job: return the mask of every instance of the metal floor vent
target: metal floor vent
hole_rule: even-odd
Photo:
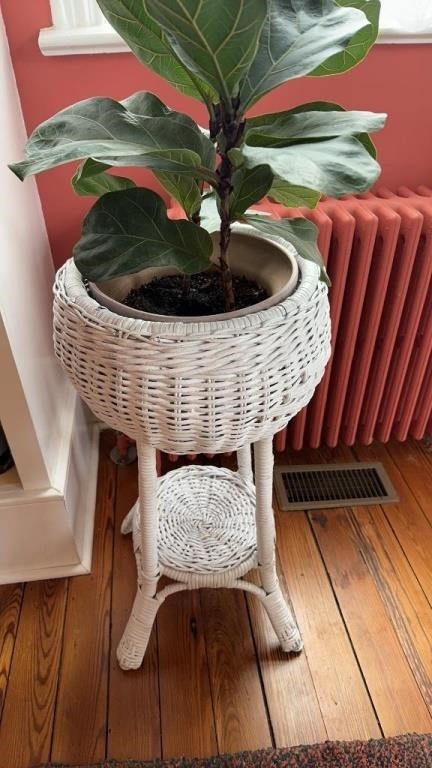
[[[340,507],[398,502],[399,498],[382,464],[378,462],[374,463],[355,462],[351,463],[329,465],[325,464],[300,466],[286,465],[275,467],[275,486],[280,510],[302,510],[318,508]]]

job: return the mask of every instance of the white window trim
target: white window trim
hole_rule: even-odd
[[[81,54],[129,52],[129,48],[106,20],[94,0],[50,0],[53,25],[49,28],[40,30],[39,45],[43,55],[50,56]],[[403,44],[422,43],[432,43],[432,10],[428,7],[430,0],[417,0],[418,11],[413,10],[413,2],[409,3],[405,0],[382,0],[381,29],[378,42]]]
[[[76,54],[109,53],[126,52],[130,50],[126,44],[113,28],[108,23],[94,0],[50,0],[53,27],[40,30],[39,39],[39,46],[43,54],[47,56],[52,56]]]

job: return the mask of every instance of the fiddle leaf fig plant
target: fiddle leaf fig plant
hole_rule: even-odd
[[[265,235],[282,237],[294,245],[300,255],[321,264],[323,279],[327,279],[318,248],[316,226],[301,215],[276,222],[250,209],[266,196],[289,207],[315,207],[322,194],[336,196],[367,191],[381,172],[369,133],[382,129],[386,115],[360,111],[348,111],[336,103],[317,101],[270,114],[250,115],[248,110],[273,89],[297,77],[341,74],[362,61],[377,37],[380,0],[96,0],[105,16],[141,62],[181,92],[202,102],[208,111],[208,128],[201,128],[187,115],[172,110],[152,93],[139,92],[120,102],[104,97],[89,99],[68,107],[40,125],[28,139],[24,160],[9,166],[20,179],[72,161],[81,161],[71,181],[77,194],[99,196],[84,222],[83,234],[74,250],[74,259],[84,278],[102,280],[139,271],[150,266],[173,266],[186,275],[209,269],[213,248],[212,232],[219,231],[218,267],[224,291],[226,311],[235,308],[233,282],[228,259],[232,222],[246,222]],[[128,178],[110,173],[112,168],[133,166],[151,169],[162,187],[183,207],[185,221],[169,221],[163,199]]]

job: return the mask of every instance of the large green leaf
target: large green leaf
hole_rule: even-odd
[[[208,86],[189,72],[179,59],[170,45],[160,26],[151,19],[145,8],[143,0],[96,0],[104,15],[113,27],[126,42],[140,61],[165,79],[181,92],[209,103],[217,100],[216,95],[212,93]]]
[[[231,97],[237,94],[239,83],[248,70],[255,55],[259,38],[267,13],[267,0],[144,0],[145,7],[149,14],[164,31],[169,42],[178,57],[190,72],[206,82],[221,98],[227,104],[231,105]],[[128,0],[128,5],[132,4],[132,0]]]
[[[244,217],[244,221],[251,225],[264,234],[280,237],[291,243],[296,249],[299,255],[306,259],[314,262],[320,266],[322,279],[329,285],[330,284],[320,252],[317,244],[318,230],[315,224],[304,218],[287,218],[276,220],[256,214],[249,214]]]
[[[354,67],[364,59],[377,37],[379,29],[380,4],[380,0],[337,0],[340,6],[354,8],[358,9],[364,12],[370,24],[357,32],[351,40],[348,46],[341,52],[332,56],[310,74],[314,76],[318,76],[338,74]]]
[[[189,218],[199,210],[201,202],[201,192],[197,180],[186,175],[173,174],[166,172],[155,173],[157,178],[166,191],[181,204]],[[170,115],[171,110],[153,94],[146,92],[139,92],[120,102],[131,112],[141,116],[151,115],[156,116]],[[213,169],[215,165],[215,151],[213,143],[208,140],[206,132],[200,129],[202,134],[200,155],[204,166]]]
[[[109,193],[101,197],[92,208],[84,221],[82,235],[73,252],[75,262],[83,277],[92,280],[104,280],[113,277],[133,273],[145,268],[159,266],[173,266],[185,273],[195,273],[209,268],[212,249],[212,242],[208,232],[188,221],[172,221],[168,218],[164,202],[155,192],[141,188],[126,190]]]
[[[274,176],[290,183],[336,197],[346,194],[356,194],[369,189],[379,176],[380,168],[377,162],[367,151],[358,139],[350,136],[343,136],[324,141],[298,144],[280,148],[243,146],[243,150],[246,166],[250,168],[265,163],[271,166]]]
[[[187,115],[173,111],[154,94],[146,91],[138,91],[120,102],[130,114],[143,118],[154,117],[166,117],[178,120],[184,118],[186,124],[193,124],[194,129],[197,133],[201,145],[200,152],[203,162],[209,166],[213,167],[215,160],[215,151],[213,142],[209,140],[209,130],[203,128],[192,121]]]
[[[247,125],[254,129],[259,128],[262,123],[265,127],[280,115],[289,114],[297,114],[311,112],[346,112],[345,108],[336,103],[332,102],[317,101],[303,104],[298,106],[286,113],[277,113],[261,116],[254,118],[248,118]],[[360,141],[371,156],[376,159],[377,154],[375,146],[367,133],[355,133],[356,138]],[[384,120],[386,115],[376,115]],[[251,143],[258,141],[253,138]],[[311,138],[306,140],[315,140]]]
[[[268,165],[258,165],[250,169],[244,166],[235,171],[232,178],[232,190],[229,201],[230,213],[231,220],[237,220],[250,206],[259,201],[267,194],[272,184],[273,178],[273,173]]]
[[[266,93],[290,79],[310,74],[330,58],[345,51],[355,35],[370,23],[364,13],[356,8],[342,6],[334,0],[267,0],[269,11],[259,42],[257,53],[241,88],[241,99],[244,109],[248,108],[257,101]]]
[[[95,98],[80,102],[62,111],[42,124],[33,132],[26,145],[26,159],[9,167],[21,180],[28,175],[40,172],[73,160],[91,157],[112,166],[136,165],[150,168],[154,170],[188,174],[207,179],[214,179],[213,167],[206,169],[202,158],[214,157],[214,147],[190,117],[172,111],[161,117],[142,117],[128,111],[125,106],[109,98]]]
[[[107,193],[136,186],[134,182],[128,178],[107,173],[105,171],[111,167],[90,158],[79,166],[71,181],[74,191],[81,196],[100,196]]]
[[[248,119],[247,124],[246,143],[255,146],[284,147],[294,143],[319,140],[341,136],[351,136],[366,132],[372,132],[382,129],[387,115],[375,113],[358,111],[346,111],[337,105],[319,102],[305,105],[283,112],[264,115],[254,118]]]
[[[280,178],[274,178],[272,185],[268,193],[269,197],[277,202],[289,207],[302,207],[315,208],[321,196],[321,193],[301,186],[291,184]]]
[[[186,214],[189,218],[199,211],[201,203],[201,191],[196,179],[186,175],[162,173],[154,173],[160,183],[171,196],[180,203]]]

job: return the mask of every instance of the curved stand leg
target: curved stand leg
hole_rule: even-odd
[[[258,566],[262,586],[265,594],[260,598],[267,612],[273,627],[284,651],[301,651],[303,643],[298,629],[290,610],[285,601],[279,583],[276,570],[274,513],[272,507],[273,459],[272,438],[267,438],[254,444],[255,477],[256,491],[256,514],[257,534]]]
[[[147,647],[154,621],[160,604],[156,597],[151,597],[147,596],[138,588],[130,616],[125,629],[123,635],[117,648],[117,657],[120,667],[124,670],[137,669],[141,666]]]
[[[139,498],[137,500],[125,517],[122,522],[121,527],[121,533],[124,535],[131,533],[133,529],[133,522],[136,510],[139,505]]]
[[[157,543],[157,494],[156,450],[144,442],[138,442],[139,497],[140,521],[140,552],[137,558],[138,570],[138,588],[131,614],[118,648],[117,655],[120,666],[124,669],[136,669],[141,665],[148,642],[149,637],[160,602],[156,597],[159,574],[159,569]],[[122,528],[127,530],[133,518],[134,506],[124,520]]]

